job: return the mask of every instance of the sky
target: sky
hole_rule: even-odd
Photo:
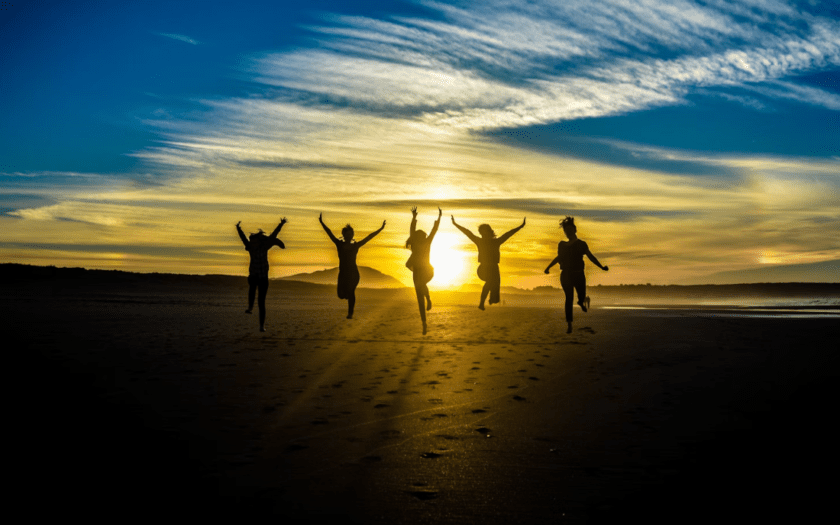
[[[589,284],[715,282],[715,274],[743,270],[760,281],[762,268],[806,268],[804,281],[840,281],[840,64],[840,2],[836,0],[601,0],[436,2],[432,1],[184,2],[79,2],[0,1],[0,262],[193,274],[247,274],[248,257],[234,230],[239,220],[246,232],[273,229],[282,217],[289,219],[280,235],[288,249],[271,251],[272,278],[337,266],[336,251],[318,223],[319,213],[338,236],[344,224],[352,224],[359,239],[386,222],[386,229],[360,251],[358,262],[410,283],[405,245],[413,206],[419,207],[418,227],[430,231],[439,206],[445,214],[431,251],[438,289],[476,281],[477,250],[451,223],[451,216],[474,232],[486,222],[500,235],[526,221],[526,226],[502,247],[503,286],[558,285],[558,273],[542,274],[563,237],[558,220],[574,215],[580,236],[610,272],[586,265]]]

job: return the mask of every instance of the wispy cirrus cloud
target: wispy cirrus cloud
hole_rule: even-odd
[[[256,59],[252,68],[260,81],[296,91],[314,102],[353,107],[395,117],[410,117],[433,125],[482,130],[618,114],[680,103],[695,90],[739,86],[759,90],[764,96],[797,100],[836,110],[837,96],[819,89],[779,80],[785,77],[840,64],[840,23],[798,11],[785,2],[681,2],[601,0],[589,1],[508,3],[490,2],[462,7],[429,2],[424,4],[439,14],[436,20],[403,17],[385,21],[354,17],[332,17],[324,27],[312,28],[325,36],[321,48],[267,54]]]
[[[163,33],[159,32],[158,35],[164,37],[183,42],[193,45],[199,45],[200,42],[188,36],[180,34],[170,33]]]

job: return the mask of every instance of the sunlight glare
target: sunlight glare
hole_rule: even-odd
[[[429,286],[438,287],[454,284],[459,284],[463,279],[463,275],[465,267],[464,261],[465,253],[456,247],[461,244],[461,239],[453,233],[438,233],[435,237],[432,244],[430,255],[430,262],[434,268],[435,274]]]

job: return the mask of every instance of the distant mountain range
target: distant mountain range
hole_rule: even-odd
[[[359,266],[360,280],[359,287],[364,288],[401,288],[406,286],[403,283],[391,276],[369,267]],[[338,268],[330,268],[332,269],[323,270],[310,273],[302,273],[280,278],[280,280],[305,282],[317,284],[321,284],[336,285],[338,276]]]
[[[703,275],[684,281],[683,284],[703,284],[707,283],[724,284],[758,283],[807,282],[823,282],[840,283],[840,259],[822,262],[786,265],[768,265],[744,270],[726,271]]]

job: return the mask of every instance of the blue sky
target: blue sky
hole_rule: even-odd
[[[594,250],[611,258],[616,272],[598,277],[604,282],[674,282],[732,269],[840,260],[840,243],[823,235],[840,224],[840,2],[777,0],[492,2],[313,2],[304,3],[250,2],[150,2],[4,3],[0,12],[0,131],[0,220],[4,221],[0,250],[3,261],[193,273],[242,273],[246,266],[228,229],[237,220],[268,230],[279,216],[289,216],[290,249],[274,262],[277,276],[334,264],[313,218],[321,211],[338,222],[357,221],[359,230],[374,230],[383,217],[391,224],[367,264],[392,274],[401,271],[399,246],[407,230],[406,211],[413,201],[428,206],[428,222],[437,203],[472,227],[486,220],[501,232],[529,215],[529,228],[518,234],[507,261],[511,284],[542,284],[541,271],[560,237],[556,218],[575,213]],[[459,255],[465,280],[474,264],[469,245],[453,234],[446,248]],[[837,280],[830,272],[814,280]]]

